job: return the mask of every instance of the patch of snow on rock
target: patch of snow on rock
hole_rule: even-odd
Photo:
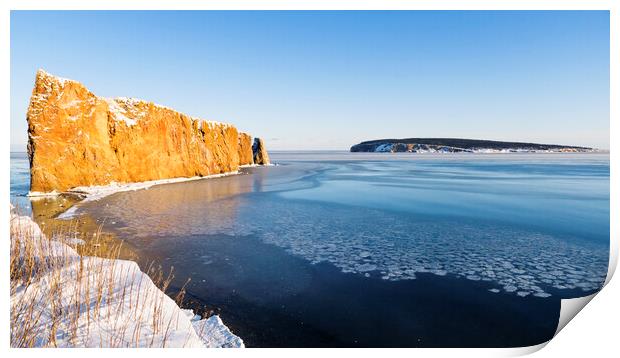
[[[123,122],[127,124],[127,126],[134,126],[137,122],[136,120],[128,118],[127,115],[127,110],[120,105],[117,99],[104,98],[108,105],[109,110],[113,115],[115,120],[118,121]]]

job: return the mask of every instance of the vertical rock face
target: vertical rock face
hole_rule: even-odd
[[[251,135],[239,132],[233,125],[196,119],[163,106],[141,100],[125,98],[110,99],[97,97],[81,84],[75,81],[55,77],[40,70],[37,74],[35,84],[27,114],[29,139],[28,148],[31,176],[31,192],[63,191],[78,186],[104,185],[114,182],[135,182],[180,177],[202,176],[236,171],[240,165],[253,164],[254,155],[251,144]]]
[[[270,160],[264,144],[263,140],[259,138],[255,138],[254,143],[252,147],[253,155],[253,159],[255,164],[265,165],[270,164]]]
[[[239,146],[238,150],[239,156],[239,165],[250,165],[254,163],[253,158],[252,141],[252,137],[248,134],[241,132],[239,134]]]

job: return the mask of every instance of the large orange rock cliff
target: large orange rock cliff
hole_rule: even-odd
[[[29,139],[28,146],[32,192],[64,191],[81,186],[104,185],[114,182],[136,182],[169,178],[203,176],[237,171],[240,165],[255,164],[252,137],[248,134],[239,132],[233,125],[197,119],[153,103],[135,99],[123,98],[108,99],[96,96],[79,82],[55,77],[39,69],[27,114]],[[268,160],[255,163],[268,164]]]

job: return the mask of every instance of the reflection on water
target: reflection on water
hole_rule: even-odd
[[[80,210],[91,213],[98,217],[107,218],[109,222],[113,221],[116,228],[133,238],[157,236],[179,236],[201,234],[214,229],[218,231],[233,230],[236,221],[243,219],[238,217],[240,204],[243,199],[242,194],[307,188],[313,185],[300,179],[310,174],[315,166],[306,165],[304,168],[292,170],[284,166],[268,168],[243,168],[240,175],[218,178],[155,186],[149,189],[132,192],[127,195],[117,194],[98,202],[86,203]]]

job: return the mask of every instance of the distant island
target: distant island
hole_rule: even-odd
[[[350,148],[350,152],[387,152],[432,153],[493,153],[546,152],[592,152],[598,150],[586,147],[518,142],[510,142],[486,140],[451,138],[406,138],[404,139],[383,139],[367,141],[354,145]]]

